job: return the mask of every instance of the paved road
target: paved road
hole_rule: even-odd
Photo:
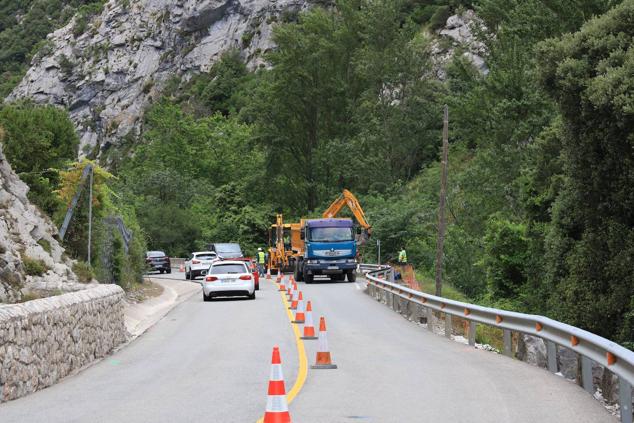
[[[305,384],[290,406],[293,421],[308,423],[353,422],[540,422],[617,422],[580,388],[545,371],[502,356],[471,348],[430,333],[400,317],[362,292],[363,283],[308,284],[299,286],[313,302],[316,316],[323,313],[328,319],[330,347],[338,370],[310,370]],[[288,391],[295,382],[299,359],[292,330],[280,296],[271,284],[263,281],[256,301],[241,300],[204,303],[198,294],[181,304],[134,342],[111,357],[55,386],[0,406],[0,422],[153,422],[256,422],[264,410],[271,346],[280,344]],[[316,341],[304,341],[309,362],[314,361]]]

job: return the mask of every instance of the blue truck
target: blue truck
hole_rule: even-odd
[[[313,283],[315,276],[326,276],[335,281],[343,281],[346,277],[349,282],[356,281],[357,253],[357,245],[353,223],[351,219],[321,218],[323,219],[310,219],[302,220],[300,224],[299,245],[294,250],[294,278],[298,281]]]

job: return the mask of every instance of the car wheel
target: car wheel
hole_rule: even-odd
[[[168,273],[166,274],[171,274],[171,268],[166,271]]]
[[[247,299],[251,300],[255,300],[256,296],[255,291],[247,297],[249,298]]]
[[[160,271],[159,269],[159,273],[162,274],[164,273],[164,270],[161,269]]]
[[[347,273],[347,278],[349,282],[355,282],[356,280],[356,272],[352,271]]]
[[[304,276],[304,279],[307,284],[312,284],[314,281],[314,275],[308,275],[308,274]]]
[[[205,295],[204,290],[203,292],[203,299],[206,303],[207,302],[211,301],[212,297],[209,295],[210,296]]]

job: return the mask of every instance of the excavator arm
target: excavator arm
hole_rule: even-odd
[[[336,217],[343,207],[347,205],[352,212],[360,226],[370,235],[371,233],[371,225],[367,222],[364,211],[356,197],[348,190],[344,189],[342,193],[328,208],[323,214],[323,218],[332,218]]]

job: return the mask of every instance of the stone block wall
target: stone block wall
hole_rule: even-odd
[[[124,292],[118,285],[101,285],[94,288],[62,295],[30,301],[22,304],[0,305],[0,402],[15,399],[52,385],[61,379],[97,359],[106,356],[127,339],[127,332],[124,323]]]

